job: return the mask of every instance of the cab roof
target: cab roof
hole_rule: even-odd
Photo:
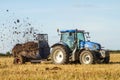
[[[62,33],[69,32],[74,32],[72,33],[77,32],[84,32],[84,30],[72,29],[70,30],[63,30],[59,31]]]

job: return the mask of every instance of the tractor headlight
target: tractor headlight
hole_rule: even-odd
[[[95,44],[93,46],[94,51],[95,50],[99,50],[100,49],[99,45]]]

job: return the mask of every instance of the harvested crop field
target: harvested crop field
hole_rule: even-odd
[[[56,65],[48,63],[35,64],[27,63],[23,65],[16,65],[12,64],[13,58],[11,57],[0,57],[0,80],[120,80],[120,54],[111,54],[111,57],[110,64],[102,64],[86,65],[74,64],[60,65]]]

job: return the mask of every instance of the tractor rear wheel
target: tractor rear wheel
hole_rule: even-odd
[[[25,62],[25,58],[23,56],[19,55],[20,56],[15,57],[13,63],[16,64],[24,64]]]
[[[85,50],[84,52],[83,50],[79,57],[79,59],[81,64],[93,64],[94,62],[94,57],[92,52],[88,51]]]
[[[53,46],[52,53],[52,62],[55,64],[65,64],[69,62],[69,57],[67,48],[63,46],[55,46],[54,48]]]

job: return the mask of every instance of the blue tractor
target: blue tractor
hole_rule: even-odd
[[[87,64],[102,63],[109,63],[110,57],[109,52],[105,50],[102,49],[100,44],[98,43],[92,42],[88,40],[85,40],[89,38],[88,37],[89,33],[84,31],[85,30],[72,29],[74,30],[64,30],[60,31],[61,39],[60,37],[60,42],[56,43],[53,46],[52,44],[51,56],[52,62],[55,64],[65,64],[71,62],[78,62],[78,61],[82,64]]]

